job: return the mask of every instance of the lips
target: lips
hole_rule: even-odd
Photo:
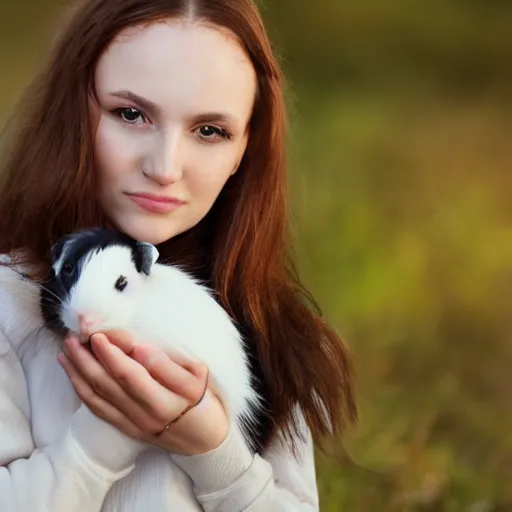
[[[149,212],[162,214],[169,213],[177,209],[185,203],[181,200],[173,197],[154,195],[152,194],[138,193],[136,194],[128,194],[131,200],[141,208]]]

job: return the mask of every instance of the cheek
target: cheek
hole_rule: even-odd
[[[97,130],[95,142],[95,158],[99,176],[100,183],[108,183],[122,175],[131,171],[134,167],[136,163],[137,155],[133,144],[126,135],[107,119],[101,118]]]
[[[231,175],[231,166],[226,166],[220,167],[219,162],[212,159],[206,167],[198,168],[189,176],[188,185],[194,199],[202,209],[207,208],[212,205]]]
[[[200,160],[191,169],[189,175],[189,186],[195,198],[202,203],[213,203],[230,177],[234,172],[242,157],[245,145],[227,146],[216,152],[212,151],[211,152],[205,151],[202,155]]]

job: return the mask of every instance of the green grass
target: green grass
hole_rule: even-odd
[[[348,96],[321,97],[314,112],[301,120],[294,144],[304,156],[294,159],[295,204],[298,220],[301,270],[324,310],[354,351],[359,368],[362,420],[343,443],[351,457],[342,457],[341,442],[335,448],[336,458],[319,458],[318,471],[323,510],[378,511],[418,510],[455,511],[512,509],[512,491],[509,486],[512,469],[512,413],[508,404],[512,385],[509,378],[511,358],[509,316],[512,243],[506,186],[508,153],[512,122],[501,113],[499,106],[487,102],[453,105],[438,98],[435,108],[418,96],[413,117],[408,104],[395,97]]]

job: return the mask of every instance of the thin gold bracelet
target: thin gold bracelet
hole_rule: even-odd
[[[186,407],[179,415],[168,423],[161,431],[156,434],[156,438],[160,436],[165,432],[175,423],[180,419],[190,410],[198,405],[203,399],[205,395],[208,388],[209,374],[209,369],[207,372],[205,386],[202,395],[196,403]]]

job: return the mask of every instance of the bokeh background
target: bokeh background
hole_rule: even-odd
[[[436,0],[422,1],[267,0],[261,8],[290,85],[292,186],[298,256],[302,274],[327,316],[352,347],[359,375],[361,421],[342,442],[333,443],[330,456],[317,455],[322,511],[399,511],[494,512],[512,510],[512,351],[510,306],[512,302],[512,209],[508,200],[512,185],[512,2],[504,0]],[[2,0],[0,7],[0,124],[4,121],[47,48],[64,2],[60,0]]]

